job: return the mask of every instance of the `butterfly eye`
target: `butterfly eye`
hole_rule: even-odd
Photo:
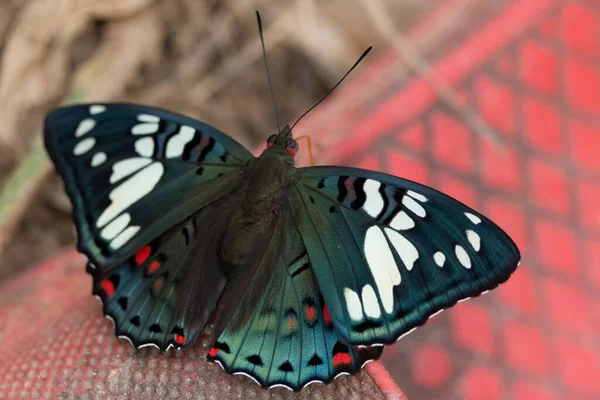
[[[273,145],[273,144],[276,137],[276,135],[274,134],[270,136],[267,140],[267,145],[265,146],[270,147]]]
[[[296,141],[292,139],[290,139],[286,141],[285,146],[286,150],[293,156],[295,156],[297,151],[298,151],[298,145]]]

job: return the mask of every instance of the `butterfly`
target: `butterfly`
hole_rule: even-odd
[[[451,197],[426,186],[380,172],[336,166],[295,167],[294,158],[299,149],[289,125],[269,137],[263,151],[258,158],[229,136],[200,121],[160,109],[124,103],[70,105],[50,112],[45,121],[45,145],[64,183],[73,208],[78,250],[88,258],[87,271],[93,276],[93,293],[102,300],[104,314],[115,322],[116,336],[129,340],[135,347],[184,348],[193,343],[213,315],[216,335],[207,358],[220,364],[228,373],[248,375],[264,387],[283,386],[297,391],[313,381],[330,382],[336,375],[357,373],[366,362],[380,357],[384,345],[392,343],[425,322],[429,317],[459,301],[480,294],[507,280],[520,261],[519,250],[506,233],[489,219]]]

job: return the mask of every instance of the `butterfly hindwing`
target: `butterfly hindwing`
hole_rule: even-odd
[[[221,332],[208,356],[210,360],[218,361],[227,372],[249,375],[265,387],[282,386],[298,390],[312,381],[330,382],[336,375],[358,372],[364,363],[380,356],[383,347],[353,348],[338,336],[327,308],[323,302],[313,274],[311,265],[299,233],[288,213],[284,223],[279,225],[273,234],[274,238],[284,238],[281,243],[275,239],[272,246],[281,253],[274,255],[267,250],[265,262],[276,262],[277,266],[266,289],[257,304],[253,304],[254,311],[248,319],[240,324],[231,323]]]
[[[185,292],[185,265],[193,262],[203,273],[203,280],[208,280],[208,269],[218,270],[217,265],[207,265],[208,259],[196,259],[195,255],[200,242],[206,239],[205,217],[212,212],[210,207],[176,225],[153,241],[137,250],[129,259],[109,269],[87,267],[94,280],[93,293],[101,299],[104,313],[114,321],[117,336],[129,339],[135,347],[154,345],[162,350],[166,350],[171,346],[184,347],[193,342],[204,326],[218,299],[225,284],[223,275],[216,273],[212,279],[203,286],[201,295],[204,300],[200,305],[206,312],[207,316],[200,323],[190,324],[182,313],[177,312]]]
[[[512,241],[497,225],[465,205],[437,191],[416,183],[381,173],[352,168],[334,167],[312,167],[298,170],[302,177],[292,196],[297,224],[312,263],[315,276],[338,332],[350,344],[391,343],[410,330],[424,323],[430,316],[462,299],[478,295],[507,280],[520,261],[519,251]]]
[[[130,256],[139,248],[198,210],[223,196],[237,186],[241,178],[241,168],[252,156],[246,149],[232,139],[211,127],[196,120],[158,109],[136,105],[111,103],[79,105],[61,108],[50,113],[45,122],[45,141],[47,149],[63,179],[74,209],[74,219],[78,235],[78,247],[89,259],[94,266],[103,267],[113,265]]]

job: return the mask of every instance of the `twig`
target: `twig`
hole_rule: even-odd
[[[456,92],[441,79],[435,72],[431,66],[415,48],[409,40],[401,33],[397,30],[385,10],[385,7],[380,0],[375,0],[366,2],[360,2],[370,15],[375,27],[376,27],[383,38],[387,40],[390,44],[399,54],[405,63],[432,87],[438,94],[442,101],[446,103],[478,134],[489,141],[498,148],[503,149],[503,144],[501,138],[476,112],[466,105],[462,104]]]
[[[40,149],[36,149],[23,159],[19,165],[8,179],[0,195],[0,258],[2,257],[5,247],[18,227],[19,223],[41,187],[41,183],[49,176],[52,171],[51,165],[44,150]]]

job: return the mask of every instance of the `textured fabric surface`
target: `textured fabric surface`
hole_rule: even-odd
[[[205,332],[190,349],[161,353],[155,348],[134,349],[129,343],[114,336],[112,322],[102,316],[100,304],[90,295],[91,279],[84,271],[84,259],[74,251],[67,251],[39,268],[0,288],[0,338],[0,398],[121,399],[175,398],[192,399],[248,398],[257,399],[282,399],[294,396],[301,399],[402,399],[401,395],[381,365],[376,363],[368,369],[382,382],[381,391],[365,368],[355,376],[342,376],[329,385],[313,384],[297,394],[281,388],[263,390],[247,377],[227,375],[218,365],[204,360],[210,345],[210,328]]]

